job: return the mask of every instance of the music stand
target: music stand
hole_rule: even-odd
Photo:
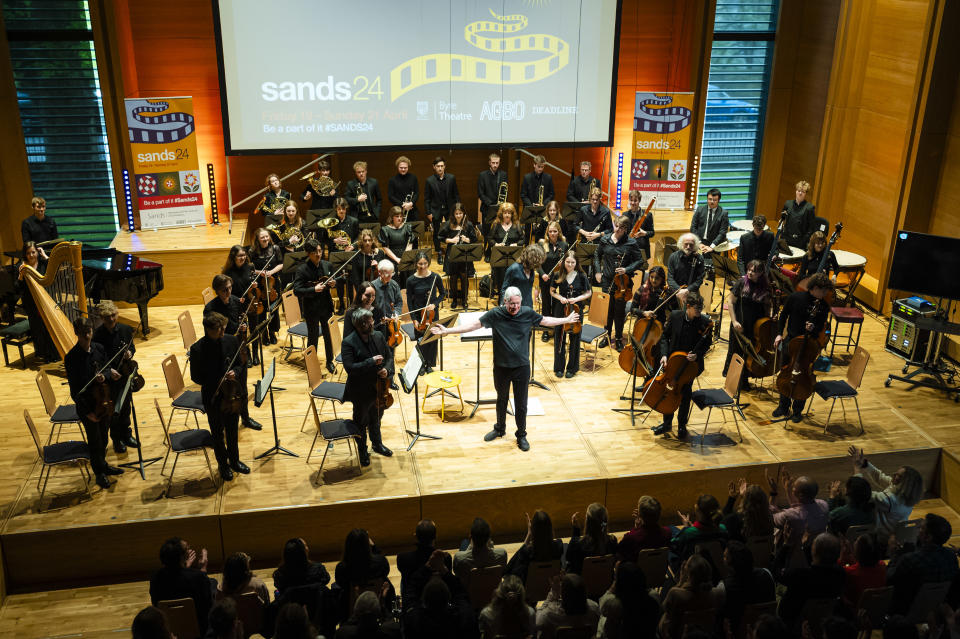
[[[561,216],[566,222],[575,221],[579,215],[584,204],[579,202],[564,202],[561,212]]]
[[[516,261],[519,254],[524,247],[519,246],[493,245],[491,253],[491,267],[500,268],[506,268]]]
[[[264,369],[263,359],[261,356],[260,361],[262,378],[255,383],[254,405],[260,407],[267,395],[269,395],[275,442],[274,446],[254,457],[258,460],[273,455],[284,454],[295,458],[300,456],[281,446],[278,432],[273,390],[273,382],[275,378],[276,366],[276,358],[274,357],[269,368]],[[264,328],[269,318],[257,328]]]
[[[359,228],[361,231],[365,229],[369,229],[372,231],[374,238],[378,237],[381,226],[380,222],[365,222],[363,223],[359,223]]]
[[[625,400],[629,399],[630,403],[629,408],[613,408],[612,411],[629,415],[631,420],[631,426],[636,427],[635,421],[637,412],[649,413],[651,410],[637,409],[636,404],[637,397],[636,396],[638,369],[644,368],[641,363],[642,351],[631,330],[628,334],[628,338],[633,346],[634,356],[631,366],[631,370],[628,374],[628,382],[631,387],[631,395],[627,397],[621,394],[620,399]]]
[[[413,438],[406,450],[409,452],[421,438],[439,440],[443,437],[427,434],[420,431],[420,408],[418,398],[418,379],[423,373],[425,366],[419,343],[413,347],[403,368],[399,371],[397,376],[404,391],[408,394],[413,393],[415,409],[416,431],[406,429],[405,432]]]
[[[726,285],[729,279],[737,280],[740,277],[737,263],[725,254],[715,253],[713,256],[715,282],[719,279],[721,283],[721,297],[718,316],[714,330],[715,338],[719,341],[724,342],[729,341],[721,335],[721,328],[724,312]]]
[[[545,206],[541,205],[530,205],[523,208],[520,218],[521,225],[527,227],[528,231],[527,238],[527,243],[531,243],[534,223],[534,220],[542,217]]]
[[[119,467],[126,468],[135,468],[140,474],[142,480],[145,480],[145,475],[144,468],[162,459],[162,457],[156,457],[144,459],[142,453],[143,443],[140,437],[138,424],[133,397],[131,390],[131,385],[136,372],[128,375],[123,389],[118,397],[119,401],[117,405],[121,406],[129,395],[131,412],[131,417],[134,429],[134,435],[140,446],[136,448],[137,452],[137,461],[118,464]]]
[[[447,253],[447,258],[448,263],[474,263],[481,260],[483,256],[482,245],[477,242],[472,244],[452,244],[448,246]],[[468,289],[465,299],[469,297],[469,291]],[[470,309],[468,308],[464,310],[480,310],[478,309]]]
[[[424,221],[416,220],[418,221],[410,221],[406,223],[410,228],[414,235],[418,237],[422,237],[426,232],[426,225]]]
[[[337,270],[356,256],[360,254],[360,251],[356,250],[354,251],[335,251],[329,254],[329,259],[333,271]]]
[[[575,252],[575,256],[580,267],[589,272],[589,267],[593,264],[597,246],[596,244],[586,243],[581,242],[576,245]],[[591,284],[595,284],[593,281]]]
[[[317,227],[317,222],[328,217],[335,215],[335,209],[329,208],[324,208],[322,209],[310,209],[305,215],[304,222],[306,226],[307,230],[315,230]]]
[[[416,269],[417,255],[421,252],[426,253],[428,258],[432,261],[433,251],[431,248],[426,248],[422,249],[413,249],[405,251],[402,255],[397,270],[405,272],[410,271],[415,271]]]
[[[299,252],[285,253],[283,261],[283,268],[281,272],[286,275],[295,271],[301,263],[303,263],[307,258],[307,254],[304,250]]]

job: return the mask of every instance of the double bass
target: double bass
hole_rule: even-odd
[[[803,335],[793,338],[788,345],[788,361],[781,369],[777,376],[776,383],[777,389],[780,394],[794,401],[806,400],[813,392],[815,377],[813,373],[813,366],[821,350],[821,345],[816,336],[805,330]],[[818,299],[811,307],[808,314],[808,321],[812,322],[819,310],[822,301]]]
[[[695,361],[690,361],[687,357],[687,352],[677,351],[669,355],[667,363],[659,368],[656,375],[647,380],[642,401],[653,410],[665,415],[675,413],[679,407],[681,399],[681,389],[686,385],[692,383],[699,373],[698,367]],[[707,322],[700,334],[700,338],[693,350],[699,347],[703,341],[711,336],[714,324],[713,320],[707,318]]]

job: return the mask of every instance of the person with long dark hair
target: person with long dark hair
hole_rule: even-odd
[[[565,270],[557,264],[564,260],[569,248],[559,223],[551,221],[546,229],[545,236],[537,242],[544,255],[539,271],[540,281],[541,314],[554,317],[555,305],[550,296],[551,279],[558,276]],[[551,334],[545,330],[540,337],[543,342],[548,342]]]
[[[344,315],[342,338],[344,339],[355,331],[352,320],[355,312],[359,309],[365,309],[369,311],[373,314],[374,324],[374,331],[382,327],[382,323],[383,315],[379,307],[376,303],[376,289],[372,283],[368,281],[362,281],[356,287],[356,294],[351,305],[346,311]]]
[[[267,605],[270,601],[269,590],[263,580],[253,574],[250,568],[251,557],[242,551],[230,555],[224,563],[222,580],[218,587],[215,599],[219,600],[228,597],[236,598],[240,595],[252,592],[256,593],[262,604]]]
[[[585,303],[592,295],[592,289],[586,275],[580,267],[572,250],[566,254],[562,265],[555,275],[550,286],[550,296],[553,300],[553,316],[562,317],[567,304],[580,304],[580,316],[585,314]],[[573,378],[579,370],[580,362],[580,335],[571,331],[565,331],[563,326],[556,326],[554,330],[554,370],[556,377]]]
[[[680,559],[684,560],[693,553],[697,543],[718,540],[725,541],[728,537],[726,528],[722,522],[722,513],[719,502],[714,496],[707,494],[700,494],[694,506],[694,515],[692,520],[686,515],[681,513],[683,526],[676,534],[671,541],[671,547]]]
[[[432,311],[437,315],[437,306],[446,298],[446,291],[441,277],[430,270],[431,259],[427,251],[419,251],[416,257],[416,271],[408,277],[406,284],[407,300],[408,307],[412,314],[411,318],[415,321],[419,321],[423,314],[424,310]],[[438,345],[435,341],[420,347],[428,373],[432,371],[437,362]],[[426,331],[415,331],[415,336],[418,340],[423,337]]]
[[[764,262],[752,259],[747,266],[747,273],[735,281],[731,288],[729,301],[727,305],[730,322],[729,330],[728,349],[722,373],[726,376],[733,355],[738,354],[746,361],[746,351],[740,341],[740,337],[748,342],[753,342],[755,325],[758,320],[771,317],[773,312],[773,295],[766,275]],[[749,371],[744,364],[740,381],[741,390],[749,390]]]
[[[349,602],[349,593],[355,588],[363,588],[375,583],[379,587],[386,583],[390,572],[390,567],[386,558],[372,541],[367,531],[361,528],[355,528],[348,533],[345,539],[342,557],[335,568],[334,578],[344,594],[345,604]],[[391,585],[386,601],[389,605],[394,596],[393,590]]]
[[[35,355],[47,362],[59,361],[60,356],[50,336],[45,323],[40,315],[32,294],[29,289],[25,279],[21,277],[17,282],[16,289],[29,322],[30,332],[34,342]],[[40,252],[34,241],[26,241],[22,248],[23,260],[19,268],[30,266],[43,276],[46,271],[46,261],[40,259]]]
[[[754,566],[753,552],[743,543],[732,539],[725,548],[723,557],[727,575],[713,591],[723,602],[718,615],[730,622],[730,627],[735,630],[739,628],[746,605],[764,603],[775,600],[775,583],[770,573],[761,567]]]
[[[597,639],[655,639],[660,609],[659,602],[648,593],[644,573],[634,561],[622,561],[616,566],[614,582],[598,602],[600,617],[597,629]]]
[[[258,285],[266,291],[266,280],[272,276],[271,291],[276,293],[277,299],[273,304],[279,304],[279,296],[288,283],[292,282],[292,274],[283,274],[283,254],[277,245],[273,243],[269,233],[264,227],[254,231],[253,242],[248,251],[248,257],[255,271],[263,271],[258,276]],[[271,344],[277,344],[277,334],[280,329],[280,317],[279,312],[275,312],[268,327],[268,333],[267,338]],[[267,308],[265,307],[264,312],[258,319],[258,324],[265,319]]]
[[[250,263],[246,249],[240,245],[235,245],[231,248],[225,264],[221,269],[221,273],[229,277],[232,283],[232,293],[239,298],[242,306],[246,309],[254,298],[258,295],[258,284],[254,276],[254,270]],[[258,317],[254,306],[247,315],[248,319],[248,326],[256,326]],[[253,346],[250,366],[259,365],[259,350]]]
[[[639,318],[660,320],[661,325],[665,324],[668,312],[676,306],[676,302],[672,300],[664,304],[665,299],[670,293],[667,284],[666,270],[661,266],[653,266],[647,273],[642,284],[634,294],[631,306],[630,313]]]
[[[272,575],[275,588],[280,596],[288,589],[310,584],[317,584],[324,587],[330,580],[329,573],[321,562],[314,562],[309,559],[309,548],[303,538],[292,538],[285,543],[282,554],[282,562]]]
[[[597,603],[587,598],[586,588],[583,579],[577,574],[566,573],[559,581],[554,581],[543,605],[537,612],[537,629],[539,639],[553,639],[558,628],[567,626],[584,627],[595,630],[599,620],[599,612]]]
[[[440,240],[447,250],[454,245],[476,243],[478,238],[475,225],[468,219],[462,204],[458,202],[454,206],[450,219],[445,222],[440,230]],[[469,278],[474,275],[474,264],[470,262],[455,262],[445,259],[443,265],[443,270],[449,277],[451,293],[451,310],[458,307],[466,308],[469,289]]]
[[[618,543],[615,536],[607,532],[608,516],[606,508],[601,503],[593,503],[586,509],[586,518],[582,536],[578,513],[574,513],[571,519],[573,531],[566,553],[566,573],[581,574],[583,567],[583,563],[586,558],[616,553]]]
[[[518,576],[521,580],[526,581],[528,568],[531,562],[550,561],[560,560],[563,554],[563,544],[562,540],[555,538],[552,524],[549,514],[542,510],[536,510],[532,517],[527,514],[528,528],[524,542],[511,558],[506,567],[506,573]]]

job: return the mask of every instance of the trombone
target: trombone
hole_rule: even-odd
[[[508,193],[508,181],[504,181],[499,183],[499,187],[497,204],[499,205],[504,203],[507,201]]]
[[[545,186],[541,185],[538,188],[538,197],[537,206],[543,206],[544,202],[543,203],[544,195],[544,187]]]

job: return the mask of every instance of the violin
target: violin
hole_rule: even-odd
[[[101,382],[94,379],[91,385],[90,391],[93,398],[93,412],[99,422],[111,418],[115,411],[115,405],[109,382],[107,380],[105,374],[101,372],[97,375],[103,375],[105,379]]]
[[[633,290],[633,284],[632,279],[628,273],[623,273],[614,275],[611,287],[609,293],[615,300],[627,300],[632,297]],[[616,268],[621,268],[625,252],[620,255]]]
[[[687,352],[677,351],[670,355],[666,364],[658,369],[657,374],[648,379],[645,385],[642,401],[653,410],[665,414],[674,414],[679,407],[683,387],[691,383],[698,375],[700,371],[695,361],[690,361],[687,357]],[[700,346],[712,333],[714,322],[707,317],[707,322],[700,334],[700,339],[693,350]]]
[[[364,270],[364,280],[370,282],[376,280],[379,275],[378,262],[374,257],[375,253],[371,253],[370,255],[365,255],[365,263],[368,258],[369,260]]]
[[[385,410],[391,407],[394,403],[394,399],[390,389],[390,383],[387,376],[383,377],[378,376],[376,384],[377,388],[377,406],[380,411]]]
[[[816,337],[805,331],[804,335],[793,338],[788,345],[788,362],[783,366],[778,374],[776,381],[777,390],[783,395],[793,400],[806,400],[813,392],[815,377],[813,373],[813,366],[821,350],[822,346]],[[822,300],[818,300],[811,307],[808,318],[812,321],[816,315]]]
[[[638,238],[641,230],[642,230],[642,226],[651,210],[656,200],[656,197],[652,197],[647,207],[642,215],[637,220],[629,233],[629,237],[634,238]]]
[[[426,303],[424,307],[419,321],[414,320],[414,327],[416,332],[425,332],[436,318],[436,313],[435,308],[431,309],[430,301],[433,295],[437,281],[437,277],[434,273],[433,283],[426,299]]]
[[[137,362],[132,359],[123,359],[119,365],[118,372],[125,377],[133,375],[130,387],[131,392],[139,392],[145,385],[145,381],[143,377],[139,372],[139,367]]]
[[[579,335],[582,330],[582,319],[581,304],[577,303],[569,303],[564,305],[563,316],[568,316],[575,311],[578,315],[579,319],[575,322],[564,324],[562,329],[564,333],[568,332],[575,335]]]
[[[403,340],[403,332],[401,328],[401,323],[399,318],[385,318],[381,322],[385,327],[386,339],[387,343],[391,348],[395,348],[401,344]]]

